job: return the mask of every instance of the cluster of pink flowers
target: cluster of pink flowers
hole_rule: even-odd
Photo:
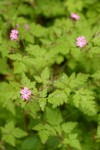
[[[71,13],[71,18],[75,20],[79,20],[80,18],[81,17],[74,13]]]
[[[10,38],[12,40],[17,40],[18,38],[18,30],[14,29],[12,31],[11,29]]]
[[[76,45],[79,47],[83,48],[87,43],[87,42],[84,36],[79,36],[81,37],[76,38]]]
[[[25,100],[29,100],[29,99],[32,94],[32,92],[26,87],[25,87],[20,91],[21,97],[24,101]]]
[[[21,97],[23,100],[27,100],[27,102],[32,94],[32,93],[27,87],[23,87],[25,88],[21,89],[20,93],[21,95]],[[83,36],[79,36],[81,37],[76,38],[76,45],[81,48],[83,48],[87,43],[86,38]],[[11,41],[12,40],[16,40],[18,37],[18,31],[16,30],[12,30],[10,34]],[[72,13],[71,16],[71,18],[75,20],[79,20],[80,18],[80,16],[76,15],[78,14]],[[28,31],[29,29],[29,25],[27,24],[25,24],[25,27]]]
[[[77,37],[76,40],[76,46],[81,47],[79,48],[83,48],[87,43],[85,36],[79,36],[81,37]],[[72,13],[71,14],[71,18],[77,21],[78,20],[80,19],[80,16],[76,15],[78,14]]]

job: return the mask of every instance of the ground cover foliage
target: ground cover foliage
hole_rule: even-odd
[[[75,150],[100,150],[100,4],[99,0],[25,0],[0,0],[0,150]],[[87,43],[82,47],[76,46],[76,38],[81,37],[81,35],[85,37]],[[71,13],[75,13],[81,18],[78,20],[71,18]],[[29,95],[24,93],[25,87]],[[19,33],[15,33],[15,29]]]

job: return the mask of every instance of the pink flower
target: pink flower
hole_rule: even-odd
[[[27,24],[25,24],[25,27],[28,31],[30,28],[31,27]]]
[[[29,100],[30,97],[32,93],[27,87],[25,87],[20,91],[21,97],[23,100]]]
[[[74,13],[71,13],[71,18],[75,20],[79,20],[80,18],[81,17]]]
[[[16,27],[19,28],[20,28],[20,26],[17,22]]]
[[[82,48],[83,47],[87,44],[87,42],[84,36],[81,36],[77,38],[76,41],[76,45]]]
[[[17,40],[18,38],[18,30],[13,29],[12,31],[11,29],[10,38],[12,40]]]

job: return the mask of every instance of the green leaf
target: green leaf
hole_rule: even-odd
[[[20,73],[25,72],[26,68],[25,64],[21,62],[16,62],[18,61],[14,62],[14,73]]]
[[[27,106],[26,104],[24,108],[25,110],[25,111],[29,113],[29,115],[33,116],[32,117],[32,118],[36,118],[37,116],[37,114],[40,109],[39,105],[37,101],[32,101],[34,102],[27,103]]]
[[[13,135],[12,134],[12,133],[14,129],[14,123],[12,122],[10,122],[6,124],[4,128],[3,126],[1,129],[2,135],[2,140],[3,140],[8,143],[12,145],[13,146],[15,146],[15,139]]]
[[[35,85],[36,83],[31,81],[26,75],[25,73],[22,73],[22,75],[21,79],[22,77],[21,82],[24,88],[26,85],[26,87],[36,89]]]
[[[63,124],[62,123],[62,128],[64,132],[68,134],[71,133],[76,126],[78,124],[75,122],[68,122]]]
[[[81,73],[77,74],[77,77],[74,72],[70,77],[69,80],[69,84],[71,88],[76,88],[81,86],[84,85],[84,84],[87,80],[89,76],[88,74],[83,74]]]
[[[44,129],[44,125],[41,123],[40,123],[34,127],[33,126],[33,130],[39,131]]]
[[[50,73],[48,68],[47,67],[42,71],[41,75],[41,79],[42,77],[43,81],[48,80],[50,77]]]
[[[47,141],[48,138],[52,133],[55,134],[55,130],[53,129],[54,128],[47,124],[40,124],[42,123],[39,124],[34,127],[33,126],[33,130],[39,131],[38,132],[39,136],[43,144]]]
[[[46,111],[46,118],[48,123],[52,125],[56,125],[60,124],[63,120],[63,119],[59,110],[57,109],[53,109],[47,108]]]
[[[39,101],[39,106],[40,106],[42,111],[44,111],[46,104],[47,99],[45,98],[40,98]]]
[[[21,61],[22,57],[21,54],[17,53],[18,54],[9,54],[8,57],[13,60]]]
[[[95,100],[94,102],[95,97],[94,97],[92,92],[89,90],[85,89],[81,89],[77,91],[76,91],[74,96],[73,97],[73,102],[75,106],[75,107],[79,108],[82,112],[90,116],[93,116],[97,114],[97,110]]]
[[[3,40],[1,45],[0,43],[0,52],[2,55],[2,57],[7,57],[8,53],[9,55],[8,42],[4,40]]]
[[[93,45],[100,46],[100,40],[99,36],[97,37],[96,37],[91,41],[95,44]]]
[[[97,79],[96,80],[100,79],[100,70],[99,70],[96,72],[92,75],[91,75],[93,79]]]
[[[0,74],[9,74],[9,70],[11,70],[9,68],[9,64],[8,66],[7,61],[4,57],[3,59],[0,59]]]
[[[11,145],[15,147],[15,138],[11,135],[3,135],[2,140]]]
[[[57,90],[53,92],[54,93],[49,94],[48,101],[50,103],[54,106],[52,107],[56,107],[61,105],[65,103],[67,103],[68,99],[68,97],[66,93],[64,91],[60,90]]]
[[[40,141],[38,137],[34,135],[35,136],[29,137],[22,142],[21,145],[21,150],[39,150],[39,146],[40,148],[42,146]]]
[[[1,97],[0,101],[3,107],[8,109],[14,116],[15,114],[15,104],[13,100],[14,100],[20,97],[20,93],[19,90],[20,90],[19,86],[16,82],[14,83],[10,82],[9,84],[5,82],[2,84],[2,89],[0,91],[0,97]],[[4,93],[4,90],[6,90],[6,93]],[[13,86],[17,85],[16,86],[16,87]]]
[[[39,136],[43,144],[46,142],[50,134],[51,133],[47,130],[40,130],[39,132]]]
[[[42,27],[44,26],[38,25],[37,25],[33,23],[32,25],[31,23],[30,29],[31,27],[30,33],[33,35],[37,37],[41,37],[45,35],[46,31],[46,28]]]
[[[45,85],[49,84],[48,83],[48,81],[50,77],[50,72],[48,68],[46,67],[42,72],[40,78],[39,76],[35,76],[36,81],[40,83],[44,82],[42,83]]]
[[[69,145],[73,148],[78,149],[76,150],[81,150],[81,146],[79,140],[77,138],[77,134],[69,134],[68,138],[64,139],[64,144],[68,144]]]
[[[1,127],[2,136],[2,140],[3,140],[8,143],[12,145],[13,146],[15,146],[15,140],[16,138],[20,138],[25,136],[28,134],[26,132],[19,128],[15,128],[14,122],[12,121],[10,122],[7,123],[7,125],[6,123],[4,127]]]
[[[64,55],[65,55],[69,53],[69,46],[68,48],[66,37],[61,37],[63,38],[59,38],[56,42],[54,47],[52,48],[53,50],[56,54],[60,53]]]
[[[21,138],[28,135],[27,134],[27,133],[21,129],[19,128],[15,128],[13,132],[13,136],[16,138]]]
[[[67,91],[69,87],[69,94],[71,89],[72,90],[83,86],[86,82],[89,77],[89,75],[88,74],[84,74],[80,73],[76,75],[75,73],[72,73],[69,78],[66,74],[63,74],[55,83],[55,85],[57,88],[66,89],[67,86]]]
[[[26,50],[28,53],[29,54],[36,57],[41,56],[41,54],[45,54],[43,53],[45,52],[43,48],[42,48],[38,45],[32,45],[30,44],[27,48],[26,46]]]

